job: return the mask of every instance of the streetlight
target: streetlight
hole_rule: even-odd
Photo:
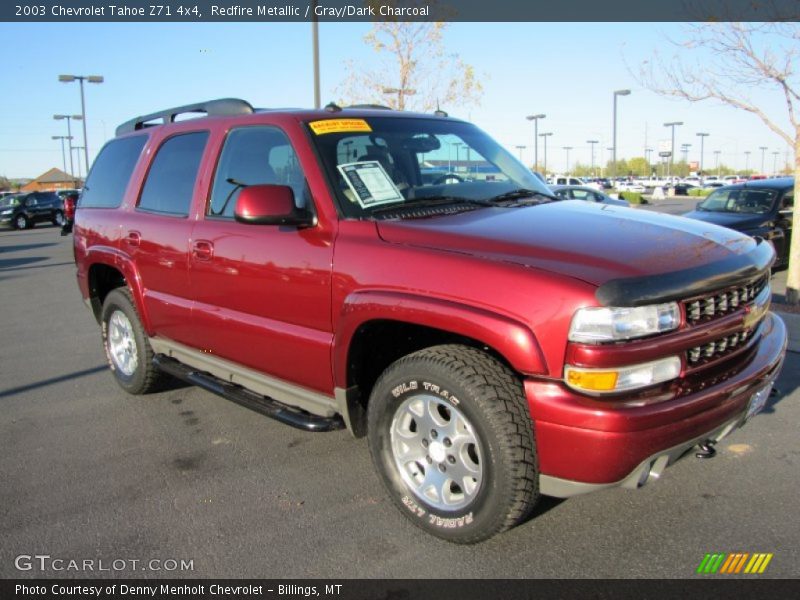
[[[773,151],[772,153],[774,157],[773,164],[773,176],[777,176],[777,158],[780,152],[778,151]]]
[[[586,140],[588,141],[586,142],[590,144],[591,152],[591,168],[592,176],[596,178],[596,174],[594,170],[594,150],[595,144],[599,143],[599,141],[597,140]]]
[[[81,105],[82,110],[81,115],[83,123],[83,134],[85,163],[88,171],[89,160],[88,155],[88,147],[87,136],[85,103],[84,96],[84,80],[90,83],[100,84],[104,82],[104,77],[95,75],[86,76],[78,75],[59,75],[59,81],[66,83],[73,82],[78,79],[80,85]]]
[[[628,88],[623,90],[617,90],[613,92],[613,108],[612,131],[612,145],[613,149],[612,160],[612,176],[616,176],[617,146],[617,97],[630,95],[631,92]]]
[[[745,172],[748,172],[749,170],[749,157],[751,153],[751,151],[746,151],[744,152],[746,159]]]
[[[764,164],[765,152],[768,148],[763,146],[758,148],[762,151],[761,168],[761,174],[765,174],[765,168]]]
[[[390,88],[386,87],[388,88],[383,88],[382,92],[385,94],[396,94],[398,98],[397,101],[397,110],[404,110],[404,102],[405,96],[416,95],[416,89],[406,88]]]
[[[74,168],[72,154],[73,147],[71,142],[73,138],[71,134],[71,120],[82,120],[82,115],[71,115],[57,114],[52,117],[56,120],[66,120],[68,128],[68,134],[67,138],[71,141],[69,143],[70,169],[70,175],[74,178]]]
[[[721,175],[719,159],[721,152],[720,150],[716,150],[713,152],[715,156],[715,164],[717,172],[717,178]]]
[[[64,139],[71,140],[73,136],[52,136],[52,140],[61,140],[62,158],[64,171],[66,174],[66,157],[64,143]]]
[[[528,115],[525,119],[534,121],[534,170],[538,172],[538,136],[539,138],[538,129],[538,120],[546,118],[545,114]]]
[[[704,172],[703,170],[704,156],[704,138],[709,136],[711,134],[704,132],[699,132],[695,134],[700,138],[701,142],[700,163],[700,172],[701,176]]]
[[[566,170],[565,175],[569,175],[570,169],[569,154],[573,147],[567,146],[561,148],[566,151]]]
[[[688,156],[689,148],[693,145],[689,143],[683,143],[681,146],[682,151],[683,155],[683,161],[684,163],[688,163]]]
[[[77,153],[76,160],[78,169],[78,174],[77,178],[79,181],[82,177],[81,160],[81,151],[86,149],[82,146],[74,146],[73,148]],[[87,173],[88,171],[88,164],[87,167]]]
[[[653,150],[652,148],[645,148],[645,156],[647,164],[648,171],[650,171],[650,174],[653,174],[653,171],[651,163],[651,157]]]
[[[519,153],[519,159],[521,163],[522,161],[522,150],[526,149],[526,146],[524,145],[516,145],[515,148],[518,149]]]
[[[543,173],[546,177],[547,173],[547,138],[553,135],[552,131],[545,133],[539,134],[539,137],[543,137],[544,147],[543,145],[544,151],[544,164]]]
[[[681,126],[685,123],[681,122],[669,122],[664,124],[665,127],[671,127],[671,145],[670,164],[674,164],[675,139],[675,126]]]

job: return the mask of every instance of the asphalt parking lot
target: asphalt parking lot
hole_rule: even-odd
[[[775,555],[763,577],[800,577],[800,521],[797,517],[799,483],[800,355],[789,353],[774,396],[763,413],[719,444],[715,459],[686,458],[667,471],[661,481],[637,491],[613,490],[563,501],[542,499],[534,519],[509,532],[472,548],[456,546],[428,537],[405,520],[385,497],[372,468],[366,444],[345,432],[311,434],[292,429],[196,388],[178,386],[144,398],[125,395],[106,370],[97,324],[83,305],[74,278],[70,237],[60,237],[58,228],[40,226],[30,231],[0,231],[0,296],[3,308],[0,341],[0,577],[159,576],[301,578],[430,578],[647,577],[692,578],[706,552],[767,552]],[[120,571],[94,572],[16,569],[17,556],[39,554],[67,560],[128,561]],[[192,571],[144,571],[129,561],[192,561]]]

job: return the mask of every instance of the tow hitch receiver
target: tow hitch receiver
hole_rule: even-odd
[[[698,445],[699,451],[695,454],[696,458],[703,459],[708,459],[712,458],[716,455],[716,451],[713,446],[717,443],[713,440],[706,440]]]

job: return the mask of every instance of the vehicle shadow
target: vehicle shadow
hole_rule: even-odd
[[[0,246],[0,253],[16,252],[49,247],[59,245],[53,241],[48,243],[26,244],[13,245],[7,246]]]
[[[18,257],[20,258],[0,259],[0,270],[9,270],[31,264],[47,260],[47,257]]]
[[[781,373],[774,386],[773,392],[770,396],[761,412],[762,415],[767,414],[774,414],[776,405],[793,394],[800,386],[800,354],[790,351],[786,353],[786,358]]]
[[[47,379],[37,382],[3,390],[0,390],[0,398],[5,398],[33,390],[45,387],[74,379],[77,379],[103,371],[107,369],[107,365],[102,365]]]
[[[66,266],[75,266],[75,263],[70,261],[66,262],[55,263],[51,263],[40,265],[27,266],[9,267],[3,267],[0,260],[0,271],[4,272],[37,269],[53,267]]]

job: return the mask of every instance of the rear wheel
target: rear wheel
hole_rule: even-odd
[[[532,425],[521,383],[507,367],[480,350],[460,345],[443,345],[416,352],[395,362],[381,376],[373,389],[368,408],[368,437],[373,461],[393,501],[414,524],[437,537],[456,543],[477,543],[514,526],[531,510],[537,498],[537,467]]]
[[[118,384],[130,394],[143,394],[157,389],[165,376],[153,366],[153,353],[141,323],[129,290],[125,288],[117,288],[109,293],[104,302],[101,317],[101,322],[103,342],[110,368]]]
[[[52,221],[53,224],[60,227],[64,225],[65,221],[64,215],[62,211],[56,211]]]

